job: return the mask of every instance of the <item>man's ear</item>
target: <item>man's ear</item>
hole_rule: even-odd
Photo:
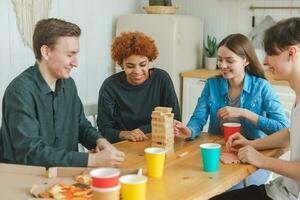
[[[48,61],[49,57],[49,53],[51,49],[46,45],[42,45],[40,49],[42,57],[47,61]]]
[[[299,55],[299,47],[297,45],[293,45],[289,47],[288,48],[288,57],[289,61],[292,60],[292,61],[296,59],[297,55],[298,53]]]

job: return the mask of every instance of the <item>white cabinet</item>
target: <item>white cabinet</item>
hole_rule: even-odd
[[[204,87],[206,80],[206,79],[193,78],[189,78],[185,77],[184,79],[183,77],[183,89],[182,108],[182,122],[186,124],[189,120],[193,113],[197,103],[198,99],[200,96]],[[203,131],[207,131],[208,129],[208,125],[209,123],[207,122],[203,129]]]
[[[197,103],[198,99],[200,96],[204,87],[206,80],[207,79],[199,78],[183,77],[183,86],[182,107],[182,121],[186,124],[189,120],[193,113]],[[282,85],[273,85],[277,95],[278,95],[287,115],[290,116],[291,109],[294,103],[295,99],[295,94],[292,89],[288,86]],[[203,131],[207,131],[209,122],[208,121],[203,129]]]

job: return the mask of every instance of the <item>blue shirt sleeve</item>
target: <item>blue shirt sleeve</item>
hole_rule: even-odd
[[[276,94],[272,86],[269,83],[265,84],[263,89],[262,92],[262,99],[263,99],[262,103],[263,111],[264,109],[267,115],[265,116],[267,117],[259,115],[257,124],[258,128],[265,132],[267,134],[271,134],[281,129],[286,128],[289,126],[289,121],[280,102],[279,98]]]
[[[191,139],[193,139],[198,136],[201,132],[203,128],[204,125],[206,124],[209,113],[209,98],[210,94],[209,85],[209,80],[208,80],[205,85],[200,97],[199,96],[198,101],[195,109],[192,116],[187,125],[187,126],[191,131],[192,132]]]

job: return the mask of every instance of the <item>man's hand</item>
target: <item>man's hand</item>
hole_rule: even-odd
[[[145,134],[144,132],[139,129],[135,129],[131,131],[121,131],[119,135],[119,136],[121,139],[125,139],[135,142],[143,141],[148,139],[148,138]]]
[[[259,152],[251,146],[249,145],[246,146],[241,148],[240,148],[238,152],[238,158],[244,163],[248,163],[253,165],[259,168],[264,168],[266,162],[268,158],[264,155]]]
[[[191,137],[191,133],[192,134],[190,129],[186,127],[183,123],[174,119],[174,123],[173,127],[175,136],[182,138],[186,138]]]
[[[108,149],[113,150],[117,150],[116,148],[105,139],[103,138],[101,138],[96,141],[96,146],[95,150],[96,152],[100,152],[101,150]]]
[[[103,138],[101,138],[96,141],[96,148],[94,152],[89,153],[88,163],[88,167],[115,167],[119,165],[122,161],[124,161],[125,154],[117,149],[105,139]]]
[[[120,165],[124,160],[125,155],[124,153],[117,150],[115,151],[105,148],[105,149],[95,153],[89,153],[88,162],[88,167],[116,167]]]

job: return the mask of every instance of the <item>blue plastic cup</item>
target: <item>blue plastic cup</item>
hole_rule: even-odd
[[[215,172],[219,171],[219,160],[221,149],[221,145],[216,143],[206,143],[200,145],[201,155],[202,156],[203,170],[206,172]]]

